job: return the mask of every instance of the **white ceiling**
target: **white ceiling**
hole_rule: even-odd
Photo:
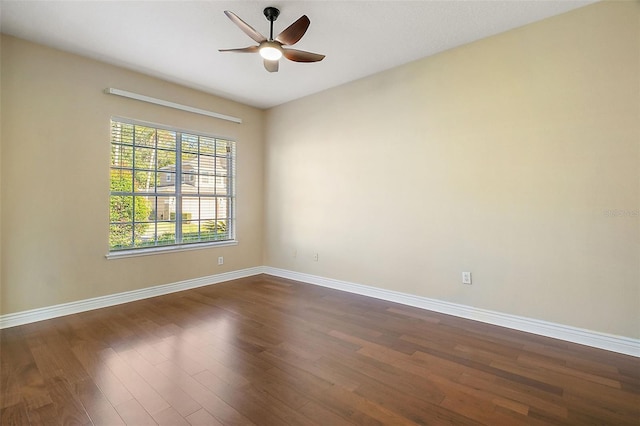
[[[589,4],[596,0],[422,1],[157,1],[54,1],[0,0],[0,29],[3,33],[117,65],[261,108],[267,108],[363,77],[464,44]],[[311,20],[309,30],[295,48],[325,54],[323,62],[307,64],[290,62],[282,58],[279,73],[267,73],[258,54],[219,53],[218,48],[248,47],[255,43],[223,14],[223,10],[230,10],[267,37],[270,26],[262,11],[267,6],[278,7],[282,13],[274,25],[274,36],[305,13]]]

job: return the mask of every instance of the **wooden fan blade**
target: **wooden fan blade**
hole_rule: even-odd
[[[264,62],[264,66],[267,71],[272,72],[277,72],[279,68],[279,62],[276,60],[266,60],[265,58]]]
[[[318,54],[310,52],[300,50],[292,49],[283,49],[283,55],[288,59],[292,61],[299,62],[317,62],[323,60],[325,57],[325,55]]]
[[[310,24],[309,18],[305,14],[284,30],[274,39],[284,45],[292,45],[298,42],[302,37],[304,35]]]
[[[230,52],[251,53],[255,53],[259,51],[259,46],[251,46],[243,48],[223,49],[219,49],[220,52]]]
[[[254,40],[259,43],[260,43],[266,40],[266,38],[232,12],[230,11],[224,11],[225,15],[235,24],[246,34]]]

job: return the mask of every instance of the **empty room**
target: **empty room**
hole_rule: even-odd
[[[640,425],[640,1],[34,1],[0,0],[0,425]]]

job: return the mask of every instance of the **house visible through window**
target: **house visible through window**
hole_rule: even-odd
[[[112,119],[111,124],[110,213],[110,225],[109,242],[110,252],[166,246],[230,241],[234,240],[234,189],[235,143],[230,140],[154,126],[122,119]]]

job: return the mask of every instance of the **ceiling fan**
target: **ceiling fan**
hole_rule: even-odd
[[[284,30],[274,39],[273,36],[273,22],[278,18],[280,11],[274,7],[266,7],[263,12],[266,18],[270,23],[270,35],[268,39],[261,34],[241,19],[231,11],[224,11],[225,15],[245,33],[259,44],[255,46],[251,46],[243,48],[229,49],[219,49],[220,52],[260,53],[263,59],[265,69],[270,72],[277,72],[279,68],[279,59],[283,56],[291,61],[300,62],[315,62],[323,60],[325,55],[294,49],[282,47],[285,46],[290,46],[298,42],[306,32],[310,24],[309,19],[305,14]]]

